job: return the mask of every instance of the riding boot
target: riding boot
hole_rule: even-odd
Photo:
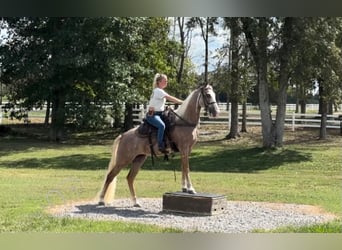
[[[166,148],[165,146],[159,146],[159,151],[164,154],[168,154],[169,152]]]

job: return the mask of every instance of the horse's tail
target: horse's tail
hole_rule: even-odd
[[[112,150],[112,154],[110,162],[108,166],[108,170],[105,178],[105,182],[104,187],[106,184],[107,179],[111,172],[116,166],[117,157],[117,153],[118,147],[120,143],[122,137],[120,134],[115,140],[113,144]],[[102,190],[105,192],[103,198],[104,203],[107,204],[112,203],[114,199],[115,196],[116,186],[117,177],[115,176],[110,183],[109,182],[106,190]]]

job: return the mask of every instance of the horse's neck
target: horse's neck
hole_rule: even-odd
[[[185,120],[189,123],[193,124],[197,124],[199,122],[200,114],[200,106],[198,105],[198,101],[200,92],[199,90],[195,90],[187,97],[181,106],[177,109],[176,113]]]

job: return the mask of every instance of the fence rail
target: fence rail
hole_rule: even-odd
[[[290,112],[288,112],[285,117],[285,126],[290,127],[293,131],[297,128],[320,128],[321,124],[321,115],[312,113],[313,114],[305,114]],[[221,125],[225,125],[229,126],[230,122],[230,112],[223,109],[221,105],[220,106],[221,113],[219,117],[210,119],[202,112],[200,118],[200,124]],[[246,116],[246,122],[247,126],[261,126],[261,120],[260,111],[248,109]],[[340,129],[342,125],[341,116],[342,115],[337,114],[333,115],[327,115],[327,128],[332,129]],[[133,120],[136,125],[140,124],[146,113],[146,110],[141,105],[141,107],[134,109]],[[242,112],[239,112],[239,126],[242,122]]]
[[[317,110],[311,110],[316,113],[309,113],[305,114],[295,113],[292,111],[293,105],[289,104],[287,106],[287,113],[285,119],[285,126],[291,128],[293,131],[297,128],[320,128],[321,124],[321,115],[317,113]],[[15,119],[11,120],[5,117],[0,106],[0,124],[15,124],[22,123],[26,124],[31,123],[43,123],[45,118],[45,110],[34,110],[28,112],[28,117],[24,118],[20,121]],[[219,106],[221,112],[219,118],[209,119],[202,111],[200,119],[200,124],[220,125],[229,126],[230,122],[230,112],[226,110],[228,106],[224,103],[220,103]],[[260,111],[254,106],[248,105],[246,119],[247,126],[261,126],[261,122]],[[333,115],[327,115],[327,128],[332,129],[342,129],[342,113],[340,112]],[[144,105],[139,105],[138,108],[133,109],[133,121],[135,125],[140,124],[146,113],[146,109]],[[239,126],[242,122],[242,113],[240,108],[239,111]],[[312,104],[309,108],[319,108]]]

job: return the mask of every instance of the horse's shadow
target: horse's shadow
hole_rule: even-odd
[[[163,214],[163,211],[157,212],[159,211],[149,211],[141,207],[125,206],[106,206],[95,204],[83,204],[81,205],[76,205],[77,211],[73,212],[76,214],[86,214],[109,215],[114,215],[120,218],[156,218]]]

